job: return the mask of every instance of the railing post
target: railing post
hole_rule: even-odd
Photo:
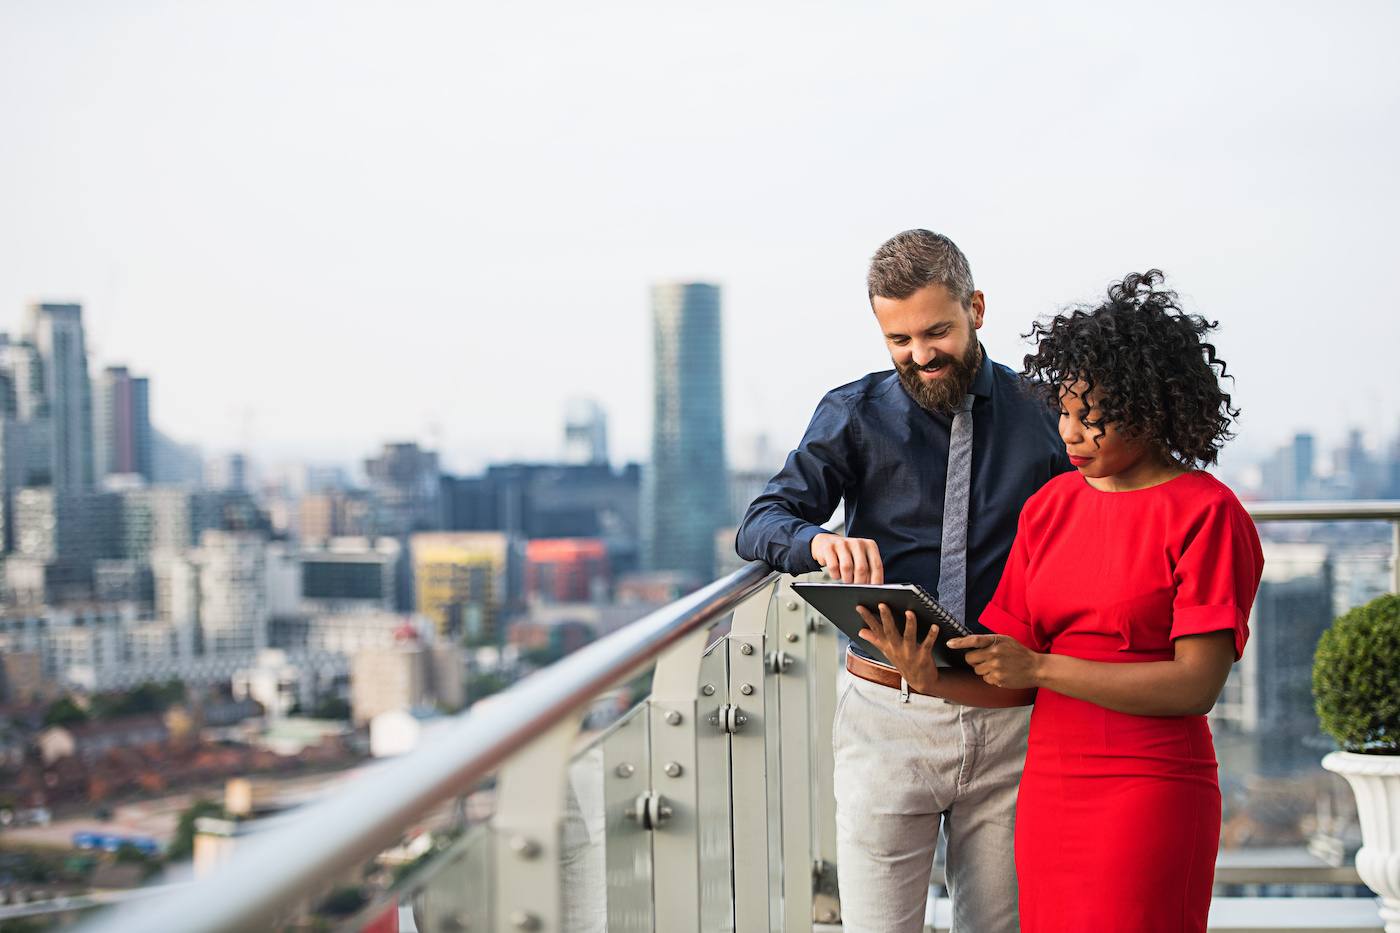
[[[783,577],[778,590],[777,638],[769,654],[781,653],[786,671],[777,678],[780,714],[782,721],[780,757],[782,796],[782,822],[783,908],[782,929],[787,933],[811,933],[813,908],[812,755],[811,705],[809,701],[810,649],[806,605],[791,589],[792,578]]]
[[[1400,519],[1392,520],[1392,576],[1391,591],[1400,595]]]
[[[652,843],[656,933],[701,933],[700,841],[697,735],[699,672],[710,629],[693,632],[660,657],[654,673],[650,709],[650,770],[653,777],[653,794],[645,818],[653,823]]]
[[[642,708],[633,718],[622,724],[602,746],[605,821],[607,924],[608,933],[652,933],[654,926],[653,899],[652,844],[650,830],[637,819],[636,800],[650,790],[652,780],[648,747],[649,710]]]
[[[768,751],[766,739],[768,694],[766,660],[768,648],[766,633],[776,584],[770,584],[753,595],[735,610],[728,639],[729,671],[728,704],[735,708],[734,732],[731,736],[732,820],[734,895],[734,928],[737,933],[769,933],[776,890],[770,883],[770,874],[778,856],[774,839],[770,839]]]
[[[564,933],[561,873],[561,832],[566,803],[565,788],[572,744],[578,732],[579,716],[571,714],[503,765],[497,779],[497,812],[492,822],[495,850],[495,926],[498,933],[537,931],[541,933]]]
[[[831,924],[839,923],[841,918],[837,879],[836,821],[834,791],[833,725],[841,665],[838,630],[819,613],[808,607],[809,661],[813,736],[812,795],[814,839],[813,856],[814,901],[813,914],[815,922]]]

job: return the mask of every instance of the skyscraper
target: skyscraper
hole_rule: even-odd
[[[570,401],[567,409],[565,423],[565,462],[571,464],[584,464],[599,465],[608,463],[606,414],[598,403],[591,399],[578,398]]]
[[[133,377],[124,366],[109,367],[99,376],[95,394],[95,434],[94,469],[97,480],[109,474],[137,474],[149,481],[153,480],[153,458],[148,379],[141,377]]]
[[[29,306],[28,337],[38,351],[42,372],[42,383],[52,421],[52,485],[61,492],[81,492],[91,488],[94,482],[92,396],[87,365],[81,305],[39,303]]]
[[[268,646],[267,546],[264,537],[258,533],[217,531],[211,530],[202,534],[199,548],[192,555],[198,570],[198,621],[204,654],[216,657],[252,655]]]
[[[644,557],[648,569],[684,571],[705,583],[714,573],[713,539],[715,531],[726,523],[729,511],[724,436],[720,288],[714,284],[672,283],[652,287],[654,341],[652,457],[645,484]]]
[[[420,449],[416,443],[384,443],[380,456],[364,460],[376,513],[376,531],[381,534],[400,536],[418,531],[437,530],[443,527],[443,512],[440,470],[437,453]]]

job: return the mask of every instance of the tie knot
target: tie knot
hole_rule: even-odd
[[[959,404],[958,409],[959,413],[966,412],[970,412],[973,407],[975,396],[967,393]]]

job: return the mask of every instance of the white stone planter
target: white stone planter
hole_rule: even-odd
[[[1356,854],[1356,868],[1363,882],[1382,898],[1380,913],[1386,933],[1400,933],[1400,755],[1372,755],[1333,751],[1322,760],[1323,767],[1344,777],[1351,786],[1356,799],[1364,846]]]

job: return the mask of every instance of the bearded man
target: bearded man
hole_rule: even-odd
[[[737,534],[737,553],[794,575],[822,569],[846,583],[917,582],[976,632],[986,632],[976,621],[997,587],[1024,502],[1050,478],[1071,468],[1053,416],[1010,368],[989,360],[977,337],[987,306],[961,250],[946,236],[919,229],[899,233],[876,251],[868,274],[868,297],[895,369],[868,375],[824,395],[798,448],[749,508]],[[946,877],[953,908],[953,933],[1014,933],[1019,927],[1013,847],[1015,797],[1026,749],[1029,708],[984,709],[911,692],[898,671],[851,647],[833,729],[838,838],[838,878],[844,928],[851,933],[920,933],[940,826],[946,838]],[[821,529],[844,499],[845,537]]]

